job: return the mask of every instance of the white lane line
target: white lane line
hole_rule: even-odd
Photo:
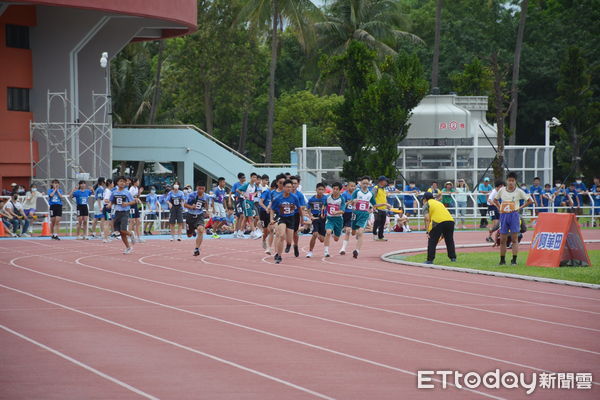
[[[16,336],[37,346],[62,358],[101,377],[145,398],[154,400],[158,400],[158,398],[122,381],[92,367],[57,350],[35,340],[4,325],[0,324],[0,328],[7,332]]]
[[[287,309],[278,306],[259,303],[199,289],[146,278],[140,276],[108,270],[81,262],[82,258],[96,257],[94,256],[86,256],[77,260],[78,264],[85,267],[117,275],[162,285],[186,290],[209,295],[250,305],[270,309],[326,322],[334,324],[353,328],[395,338],[456,352],[469,355],[476,357],[538,371],[543,372],[555,372],[553,371],[519,363],[480,354],[417,339],[388,332],[349,323]],[[171,270],[171,268],[156,264],[144,262],[142,264],[164,269]]]
[[[251,373],[312,395],[319,398],[333,400],[333,398],[290,382],[253,369],[219,357],[161,337],[119,323],[96,315],[73,308],[68,306],[16,288],[0,284],[0,287],[13,291],[62,308],[106,323],[150,338],[205,357],[222,363]],[[83,284],[87,286],[94,286],[92,285]],[[16,268],[24,268],[18,266]]]
[[[324,270],[295,266],[297,265],[281,264],[279,266],[304,269],[326,273],[330,274],[354,277],[363,279],[380,281],[392,283],[400,285],[419,287],[455,293],[465,294],[475,296],[505,300],[545,307],[561,309],[578,312],[600,315],[600,312],[585,310],[569,307],[551,304],[541,303],[525,300],[484,294],[480,293],[458,290],[435,286],[420,284],[371,277]],[[321,261],[327,264],[336,265],[344,265],[338,263],[332,262],[322,257]]]
[[[368,359],[327,348],[284,336],[260,329],[251,327],[203,314],[157,302],[114,290],[42,272],[18,265],[14,261],[18,259],[28,257],[24,256],[11,260],[11,264],[15,267],[42,275],[72,283],[119,295],[155,305],[208,319],[225,324],[273,337],[279,339],[343,357],[375,366],[413,376],[417,375],[415,372],[381,363]],[[260,375],[314,395],[322,398],[333,399],[325,395],[266,374],[218,357],[211,355],[163,338],[121,324],[96,315],[79,310],[35,295],[27,292],[0,284],[0,287],[4,287],[66,309],[115,325],[176,346],[205,356]],[[462,387],[461,389],[487,397],[497,399],[501,398],[482,392],[475,390]]]

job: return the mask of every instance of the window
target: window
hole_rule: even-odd
[[[29,89],[25,88],[12,88],[7,88],[8,94],[7,105],[8,103],[8,110],[13,111],[30,111],[29,98]]]
[[[17,25],[6,24],[6,46],[14,48],[29,49],[29,27],[25,26]]]

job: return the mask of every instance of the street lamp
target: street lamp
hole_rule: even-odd
[[[545,121],[545,140],[544,163],[544,183],[552,184],[554,182],[551,182],[552,176],[551,172],[552,170],[552,161],[550,155],[550,128],[558,127],[562,124],[556,117],[552,117],[552,119]]]

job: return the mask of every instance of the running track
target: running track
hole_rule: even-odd
[[[121,255],[122,243],[103,244],[97,241],[0,240],[0,398],[5,399],[331,399],[478,399],[495,398],[574,399],[600,398],[600,291],[549,284],[396,265],[380,261],[379,255],[395,249],[424,247],[423,233],[390,235],[389,243],[367,241],[359,259],[335,255],[329,260],[285,257],[282,265],[274,265],[254,240],[206,240],[200,258],[191,257],[193,243],[152,240],[136,246],[133,255]],[[591,390],[538,390],[530,397],[521,389],[456,389],[416,390],[416,370],[494,371],[497,367],[504,372],[591,372],[595,383]],[[457,243],[481,243],[481,233],[458,232]],[[600,239],[600,231],[584,231],[585,238]],[[308,246],[308,238],[301,238],[301,246]],[[322,254],[322,245],[317,245],[316,254]]]

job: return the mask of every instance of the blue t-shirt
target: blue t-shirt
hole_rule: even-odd
[[[49,189],[47,193],[49,197],[48,202],[51,205],[62,205],[62,201],[61,196],[63,193],[62,188],[61,190],[60,188],[55,191],[54,189]],[[52,195],[50,194],[55,193]]]
[[[243,184],[238,181],[239,182],[235,182],[232,186],[232,194],[237,198],[241,198],[241,196],[237,191]]]
[[[493,188],[491,184],[488,184],[480,183],[478,187],[478,191],[480,192],[485,191],[490,192],[494,189]],[[487,205],[487,194],[482,194],[478,195],[478,203],[483,204],[481,203],[486,203]]]
[[[264,190],[261,195],[261,198],[265,207],[268,207],[271,202],[272,195],[272,191],[268,189],[266,190]]]
[[[194,207],[192,209],[188,209],[188,213],[196,215],[201,215],[208,211],[208,207],[210,203],[210,197],[205,193],[200,197],[197,192],[192,192],[194,193],[189,194],[185,204],[187,204]]]
[[[555,207],[559,207],[561,202],[563,202],[566,194],[566,190],[561,188],[556,188],[556,187],[552,189],[552,192],[555,196],[554,201],[554,205]]]
[[[271,205],[272,208],[276,214],[282,217],[290,217],[295,215],[298,211],[301,206],[297,195],[292,193],[287,197],[282,194],[273,199]]]
[[[166,197],[166,201],[171,202],[174,208],[181,207],[185,200],[185,196],[183,192],[181,191],[170,191]]]
[[[271,191],[271,201],[272,201],[276,198],[282,195],[283,193],[283,191],[279,191],[276,189],[272,190]]]
[[[567,195],[571,200],[573,202],[573,206],[581,206],[581,200],[582,200],[581,196],[576,189],[567,188],[566,191]]]
[[[105,190],[105,188],[101,186],[98,186],[95,191],[95,199],[98,200],[103,199],[103,195]]]
[[[414,204],[414,197],[411,195],[404,195],[404,206],[407,207],[412,208]],[[410,187],[410,185],[405,185],[404,190],[406,192],[411,192],[417,190],[416,186],[413,188]]]
[[[235,221],[234,217],[235,218],[233,214],[225,216],[225,220],[227,225],[233,225]]]
[[[346,191],[342,193],[342,196],[346,204],[346,206],[344,210],[345,213],[351,213],[353,210],[353,206],[350,204],[352,200],[353,193],[348,192],[350,191]]]
[[[79,205],[87,205],[88,203],[88,198],[92,195],[92,191],[89,189],[85,189],[83,190],[77,190],[73,192],[72,197],[76,199],[76,204]]]
[[[154,213],[157,209],[158,200],[158,196],[154,193],[155,194],[151,193],[146,196],[146,202],[148,209],[151,213]]]
[[[110,197],[110,201],[115,205],[115,211],[128,211],[132,208],[128,205],[122,205],[125,203],[131,202],[135,199],[133,197],[127,188],[122,189],[124,190],[119,190],[113,191]]]
[[[305,196],[299,191],[298,191],[291,193],[297,196],[300,206],[301,207],[306,207],[307,205]],[[294,214],[298,214],[299,213],[299,209],[296,209],[294,213]]]
[[[592,193],[592,197],[594,204],[595,207],[599,207],[600,205],[600,192],[596,191],[595,191],[593,192]],[[596,213],[597,215],[597,210]]]
[[[167,198],[167,194],[163,194],[163,195],[158,196],[158,201],[161,206],[161,207],[163,210],[167,210],[168,208]]]
[[[214,201],[218,203],[223,204],[224,200],[227,195],[227,192],[225,188],[221,189],[221,188],[217,186],[214,190]]]
[[[544,189],[543,187],[538,185],[539,186],[532,185],[529,190],[530,191],[539,207],[540,203],[541,205],[541,194],[544,193]]]
[[[308,208],[312,214],[312,215],[316,217],[321,215],[326,205],[327,197],[328,196],[324,195],[320,198],[315,195],[308,200]]]

